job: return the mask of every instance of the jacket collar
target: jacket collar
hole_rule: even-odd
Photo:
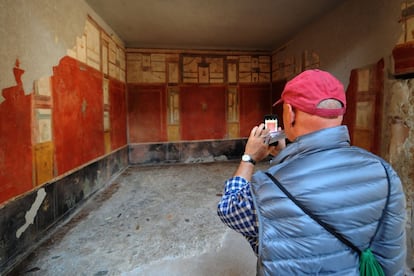
[[[329,128],[324,129],[301,136],[297,137],[294,141],[286,146],[271,162],[271,164],[280,163],[284,161],[292,158],[299,155],[312,153],[312,152],[341,147],[346,147],[350,146],[350,139],[347,127],[345,125],[341,125],[341,126]]]

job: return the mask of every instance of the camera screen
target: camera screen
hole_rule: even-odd
[[[277,131],[278,129],[278,120],[276,115],[265,115],[264,118],[265,129],[269,129],[270,132]]]

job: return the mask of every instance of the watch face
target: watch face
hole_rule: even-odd
[[[248,155],[243,155],[242,158],[242,160],[247,162],[251,160],[251,157]]]

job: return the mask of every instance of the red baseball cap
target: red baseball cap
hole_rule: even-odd
[[[342,83],[329,73],[318,69],[313,69],[311,70],[307,70],[301,73],[291,80],[286,84],[281,96],[281,99],[274,103],[274,106],[282,102],[289,104],[298,109],[309,114],[325,117],[339,116],[344,114],[346,110],[346,95]],[[317,107],[320,102],[328,99],[334,99],[342,103],[342,108],[333,109],[321,108]]]

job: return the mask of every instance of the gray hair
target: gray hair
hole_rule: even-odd
[[[343,103],[335,99],[324,99],[326,100],[322,100],[317,106],[317,108],[326,109],[338,109],[343,107]],[[330,117],[325,117],[327,118],[334,119],[339,117],[337,116],[328,116]]]
[[[317,106],[317,108],[330,109],[335,109],[342,108],[343,106],[343,104],[339,101],[335,99],[325,99],[327,100],[322,100]]]

